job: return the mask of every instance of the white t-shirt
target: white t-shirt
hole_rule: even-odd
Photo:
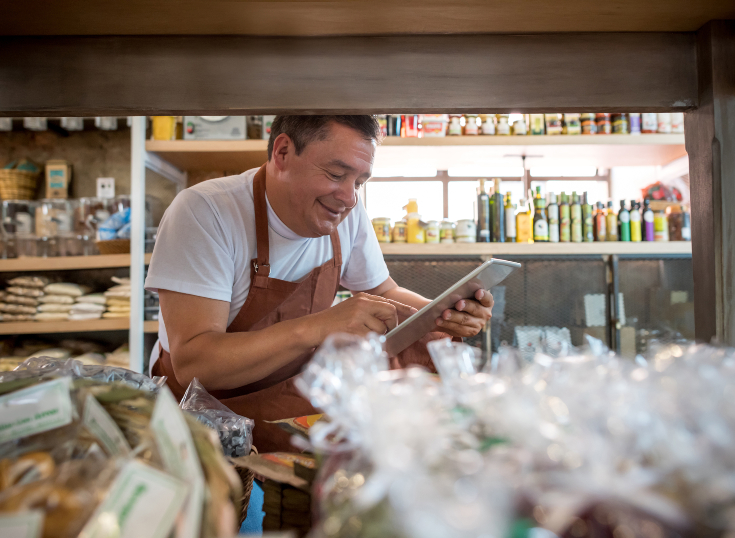
[[[162,218],[145,285],[148,290],[164,289],[212,299],[230,302],[228,325],[233,321],[246,299],[250,286],[250,261],[256,257],[256,236],[253,193],[253,179],[257,168],[238,175],[205,181],[178,194]],[[338,227],[342,253],[341,285],[350,290],[361,291],[375,288],[390,276],[364,205],[359,202]],[[299,236],[283,223],[268,203],[270,278],[297,282],[333,257],[330,237],[306,238]],[[170,350],[163,316],[159,314],[159,341],[165,350]],[[159,355],[156,344],[151,357],[151,367]]]

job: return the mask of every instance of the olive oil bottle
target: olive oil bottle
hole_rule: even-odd
[[[534,242],[549,242],[549,229],[548,218],[545,205],[545,201],[541,196],[540,187],[536,187],[536,196],[534,200],[534,208],[535,210],[533,220],[533,238]]]
[[[593,206],[588,203],[588,193],[585,192],[583,196],[582,206],[583,224],[583,238],[584,242],[594,242],[594,227]]]
[[[533,230],[532,217],[530,207],[530,202],[523,199],[519,203],[519,211],[516,217],[516,242],[533,243]]]
[[[560,196],[559,214],[560,236],[560,242],[570,242],[571,238],[571,226],[570,207],[568,197],[563,191]]]
[[[572,242],[583,242],[583,231],[582,210],[578,195],[574,191],[572,194],[572,204],[570,209],[571,219],[571,238]]]

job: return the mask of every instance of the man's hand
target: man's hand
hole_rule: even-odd
[[[490,292],[486,290],[478,290],[475,294],[475,300],[461,300],[457,302],[454,309],[448,309],[443,312],[441,317],[437,318],[436,323],[439,330],[452,336],[465,337],[471,337],[477,335],[491,318],[494,301]]]
[[[389,299],[364,293],[360,293],[324,311],[308,316],[316,347],[331,333],[340,332],[364,336],[371,332],[379,334],[384,334],[393,328],[399,323],[417,311],[415,308],[406,305]]]

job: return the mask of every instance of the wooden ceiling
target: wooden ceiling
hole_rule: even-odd
[[[298,36],[497,33],[694,31],[711,19],[735,19],[735,2],[728,0],[388,0],[265,1],[231,0],[25,0],[20,2],[4,2],[0,24],[0,35],[96,35],[219,34],[271,36]]]

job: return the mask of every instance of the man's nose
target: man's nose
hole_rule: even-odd
[[[351,208],[355,206],[357,202],[357,191],[352,183],[346,182],[335,191],[334,196],[337,200],[341,202],[347,208]]]

